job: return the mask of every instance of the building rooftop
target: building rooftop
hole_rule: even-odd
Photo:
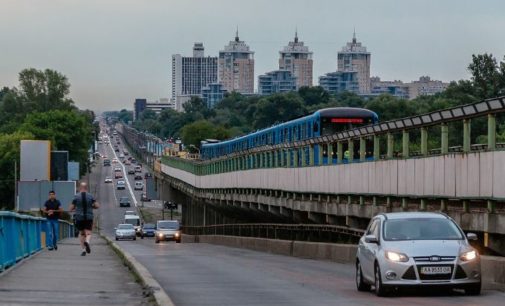
[[[224,50],[219,51],[222,52],[227,52],[246,53],[252,54],[255,52],[251,51],[250,52],[250,47],[243,41],[240,40],[238,34],[238,29],[234,40],[229,42],[229,44],[224,47]]]
[[[308,46],[304,46],[304,42],[298,40],[297,30],[295,33],[294,41],[290,41],[287,46],[284,47],[280,52],[280,54],[292,53],[296,53],[313,54],[309,50]]]
[[[361,42],[358,42],[356,38],[356,34],[354,31],[352,41],[347,43],[346,46],[343,47],[340,53],[363,53],[370,54],[367,50],[365,46],[362,46]]]

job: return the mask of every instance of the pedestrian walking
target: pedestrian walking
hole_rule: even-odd
[[[79,186],[79,192],[75,195],[71,205],[70,206],[70,211],[76,211],[74,216],[76,224],[75,225],[79,231],[79,235],[80,243],[82,250],[81,256],[85,256],[91,252],[90,244],[93,224],[93,209],[99,209],[99,204],[89,192],[88,194],[88,188],[87,184],[83,182]]]
[[[58,250],[57,244],[59,231],[59,222],[60,214],[63,210],[62,206],[59,200],[56,199],[55,191],[50,190],[49,195],[49,199],[45,202],[44,206],[43,211],[46,215],[47,220],[46,243],[48,250]]]

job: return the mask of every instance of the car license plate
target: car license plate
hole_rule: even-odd
[[[451,272],[451,267],[449,266],[444,266],[440,267],[440,266],[435,267],[431,267],[427,266],[429,267],[421,267],[421,273],[424,274],[430,275],[437,274],[450,274]]]

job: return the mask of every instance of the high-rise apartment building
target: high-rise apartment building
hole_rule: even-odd
[[[261,95],[268,95],[277,93],[281,93],[293,91],[297,89],[296,83],[296,79],[289,70],[276,70],[265,74],[258,77],[258,93]]]
[[[229,93],[235,91],[244,94],[250,94],[254,92],[254,53],[245,42],[240,40],[237,32],[234,41],[231,41],[219,53],[218,68],[218,78],[220,82]]]
[[[357,77],[357,72],[353,71],[339,71],[335,72],[331,72],[319,77],[319,86],[320,86],[331,94],[338,94],[346,91],[358,94],[359,90],[358,78]]]
[[[303,86],[312,86],[313,80],[313,67],[312,52],[310,52],[308,46],[305,46],[303,42],[298,39],[297,31],[295,34],[294,41],[290,41],[280,52],[279,65],[279,70],[289,70],[293,76],[296,77],[296,87],[297,89]]]
[[[202,88],[217,81],[217,57],[204,57],[204,47],[202,43],[195,43],[193,49],[193,57],[186,57],[176,54],[172,56],[172,100],[176,100],[178,96],[191,96],[196,95],[200,96]]]
[[[224,98],[227,91],[224,89],[222,84],[218,83],[213,83],[208,85],[202,89],[202,98],[209,108],[212,108]]]
[[[338,54],[337,67],[337,71],[353,71],[357,72],[357,77],[359,86],[359,90],[360,94],[366,94],[370,92],[370,72],[371,54],[367,50],[361,43],[357,41],[355,33],[354,32],[352,41],[347,43]]]

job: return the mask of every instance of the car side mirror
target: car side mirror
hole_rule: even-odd
[[[479,239],[478,238],[476,234],[474,233],[467,233],[467,239],[471,241],[475,241]]]
[[[365,242],[368,243],[373,243],[378,244],[378,238],[373,235],[366,235],[365,238]]]

